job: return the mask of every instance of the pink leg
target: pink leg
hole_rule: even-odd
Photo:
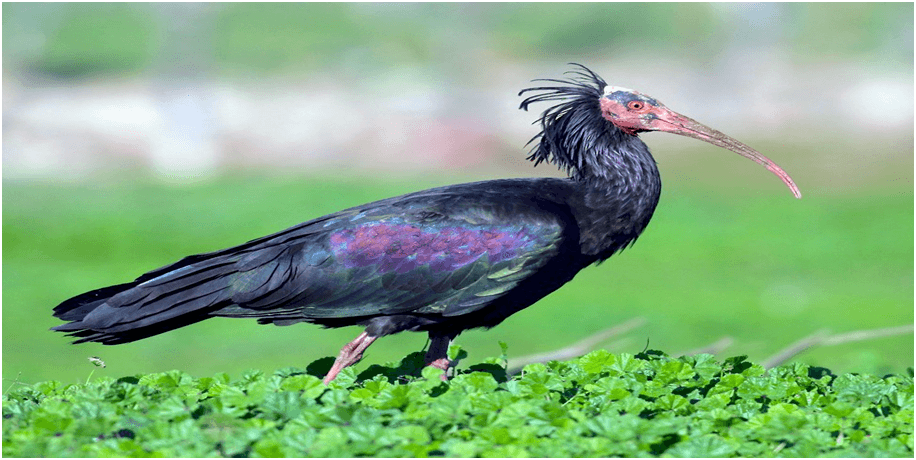
[[[450,361],[447,356],[448,347],[451,342],[451,337],[443,336],[434,336],[430,335],[430,346],[425,356],[426,365],[434,367],[443,370],[441,377],[443,381],[448,381],[448,369],[456,364]]]
[[[341,350],[339,355],[323,381],[326,385],[335,379],[339,372],[345,368],[358,362],[362,357],[363,352],[378,338],[369,336],[367,332],[362,332],[357,338],[344,346]]]

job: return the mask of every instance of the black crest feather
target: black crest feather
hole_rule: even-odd
[[[519,108],[527,111],[530,104],[538,102],[559,101],[559,103],[544,111],[539,119],[534,123],[540,123],[542,130],[527,143],[537,142],[530,152],[528,159],[534,161],[536,165],[544,161],[552,163],[565,170],[571,177],[577,177],[591,159],[591,154],[599,140],[606,140],[608,136],[619,134],[619,130],[601,116],[599,101],[607,84],[602,78],[582,64],[570,63],[577,68],[564,73],[572,76],[567,79],[538,79],[532,81],[542,81],[560,84],[556,86],[544,86],[528,88],[519,92],[519,96],[529,92],[535,92],[524,99]]]

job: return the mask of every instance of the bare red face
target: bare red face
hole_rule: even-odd
[[[662,131],[692,137],[731,150],[764,166],[779,177],[790,189],[796,198],[802,197],[800,191],[788,174],[773,162],[752,148],[720,132],[673,111],[655,99],[633,90],[611,86],[607,86],[600,100],[601,113],[603,117],[624,132],[631,135],[647,131]]]

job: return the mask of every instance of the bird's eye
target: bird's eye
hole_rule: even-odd
[[[632,110],[642,110],[645,106],[643,102],[639,101],[630,101],[627,105],[628,108]]]

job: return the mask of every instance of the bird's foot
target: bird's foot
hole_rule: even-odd
[[[457,364],[457,360],[453,361],[448,359],[447,354],[448,348],[454,336],[445,335],[441,335],[430,333],[430,345],[425,356],[425,362],[427,366],[431,366],[443,370],[441,377],[441,381],[448,381],[449,375],[449,369],[453,369]]]
[[[455,363],[447,358],[440,358],[426,364],[435,368],[441,369],[443,372],[440,377],[442,381],[448,381],[449,377],[448,378],[449,369],[454,367]]]
[[[328,373],[322,381],[326,385],[333,381],[339,373],[343,369],[356,363],[362,359],[362,355],[366,348],[378,338],[373,337],[364,331],[354,340],[342,347],[340,353]]]

